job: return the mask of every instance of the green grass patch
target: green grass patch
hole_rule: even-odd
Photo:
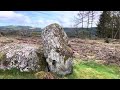
[[[107,65],[99,64],[93,61],[82,61],[80,62],[75,64],[74,66],[73,73],[72,74],[67,76],[67,78],[72,79],[119,79],[120,77],[120,67],[112,65]]]
[[[20,71],[16,69],[11,69],[13,70],[0,70],[0,79],[36,79],[33,72],[20,72]]]

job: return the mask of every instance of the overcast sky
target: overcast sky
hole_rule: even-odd
[[[28,26],[39,27],[43,28],[48,25],[52,23],[57,23],[64,27],[72,27],[74,24],[74,17],[76,17],[76,16],[78,12],[79,11],[0,11],[0,26],[13,25],[24,25]],[[97,12],[95,16],[95,21],[93,25],[94,26],[96,26],[96,24],[98,21],[100,13],[100,11],[97,11]]]

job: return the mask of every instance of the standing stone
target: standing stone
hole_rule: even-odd
[[[68,38],[62,27],[55,23],[53,24],[52,24],[44,28],[43,32],[42,30],[42,35],[43,45],[44,55],[46,58],[46,62],[48,63],[49,69],[52,72],[62,75],[64,75],[72,73],[72,65],[73,53],[71,48],[69,47],[68,42]]]

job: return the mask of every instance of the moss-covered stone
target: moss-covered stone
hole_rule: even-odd
[[[65,64],[66,60],[68,60],[68,58],[73,57],[73,53],[72,49],[68,46],[64,45],[62,49],[59,50],[59,52],[62,56],[66,56],[64,58],[64,62]]]
[[[54,24],[51,24],[51,26],[54,25],[59,27],[60,26],[56,23],[52,23]]]
[[[64,58],[64,63],[65,63],[67,59],[68,61],[68,58],[70,57],[66,56]]]
[[[68,46],[68,39],[67,35],[64,31],[64,29],[58,24],[55,23],[51,24],[49,26],[45,27],[43,31],[42,30],[42,35],[44,54],[47,60],[47,62],[50,68],[50,71],[55,73],[64,75],[71,72],[70,66],[71,68],[72,64],[72,61],[71,61],[73,54],[71,47]],[[67,59],[68,61],[69,59],[68,63],[65,63]],[[61,67],[65,68],[63,69],[65,70],[61,70]]]
[[[0,61],[5,59],[6,58],[6,54],[2,52],[0,52]]]
[[[40,71],[44,71],[46,69],[47,65],[46,58],[45,59],[44,54],[42,48],[42,47],[36,52],[37,54],[37,55],[39,58]]]

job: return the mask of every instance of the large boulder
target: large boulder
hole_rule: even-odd
[[[55,23],[53,24],[52,24],[44,28],[44,31],[43,29],[41,36],[42,34],[43,45],[44,55],[46,58],[46,62],[48,63],[49,69],[52,72],[62,75],[64,75],[72,73],[72,64],[73,54],[72,50],[69,45],[68,42],[68,38],[62,27]]]
[[[31,71],[35,71],[46,70],[46,63],[44,58],[44,54],[43,53],[41,49],[40,51],[40,47],[34,45],[26,44],[17,44],[14,43],[10,44],[6,44],[5,46],[1,47],[0,48],[0,69],[5,69],[3,70],[15,68],[20,70],[21,72],[25,71],[29,72]]]

